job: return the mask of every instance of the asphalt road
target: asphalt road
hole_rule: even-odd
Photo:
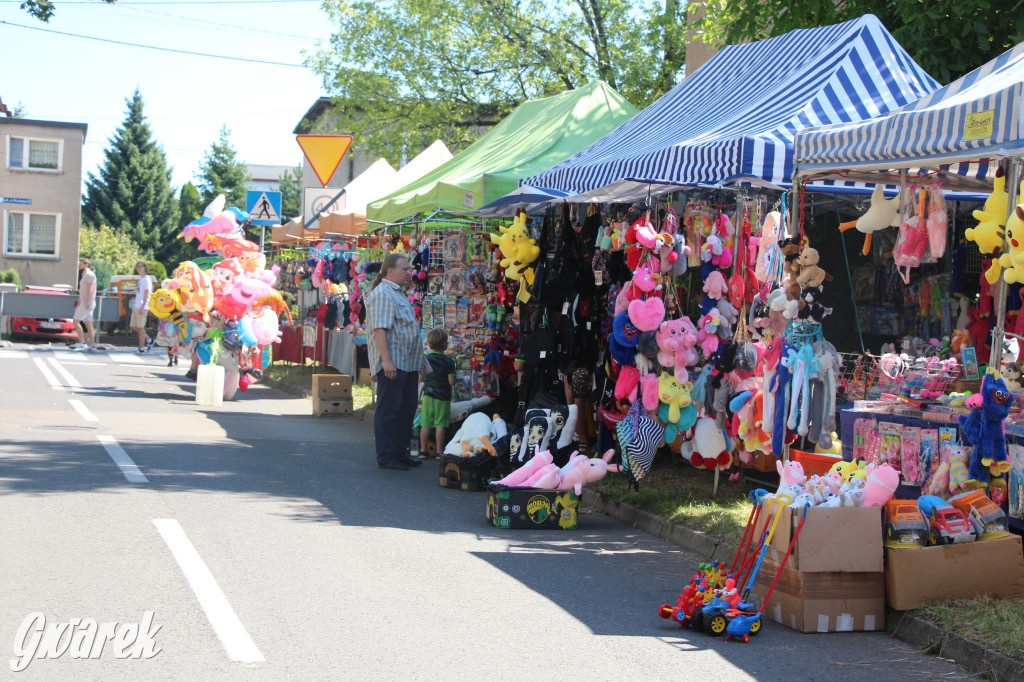
[[[138,680],[198,679],[291,680],[336,679],[514,680],[569,677],[581,680],[814,680],[965,679],[963,669],[879,633],[804,635],[770,623],[749,645],[679,629],[656,615],[658,604],[673,600],[701,559],[594,512],[585,514],[575,532],[498,531],[484,521],[486,494],[441,489],[435,464],[406,472],[379,470],[374,461],[370,423],[310,417],[310,402],[259,386],[220,408],[198,407],[183,367],[165,368],[159,357],[134,357],[126,351],[82,354],[17,343],[0,351],[0,669],[13,679]],[[159,629],[152,638],[161,651],[151,658],[117,658],[109,641],[98,660],[37,658],[22,672],[12,673],[7,661],[16,661],[17,632],[30,613],[41,613],[51,625],[76,618],[138,624],[148,610]]]

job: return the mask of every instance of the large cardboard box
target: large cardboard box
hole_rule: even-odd
[[[571,530],[577,528],[577,516],[578,498],[572,490],[564,491],[527,488],[511,488],[503,486],[491,486],[488,497],[487,518],[495,527],[505,529],[554,529]]]
[[[335,374],[313,374],[312,387],[313,397],[318,398],[335,400],[339,398],[351,398],[352,394],[352,377],[349,375]]]
[[[897,610],[913,609],[932,599],[969,598],[983,594],[998,598],[1018,597],[1024,594],[1024,559],[1021,537],[1013,535],[1007,537],[959,544],[911,549],[885,549],[886,596],[888,605]]]
[[[855,572],[882,573],[884,569],[881,508],[828,508],[814,507],[807,510],[807,519],[786,566],[794,570],[809,572]],[[781,563],[802,514],[802,510],[784,508],[768,551],[768,558],[777,564]],[[759,541],[769,517],[767,511],[775,512],[777,507],[771,505],[762,511],[754,541]]]
[[[797,571],[788,566],[783,568],[777,584],[764,607],[765,617],[798,631],[808,633],[864,631],[880,631],[885,629],[885,578],[883,572],[813,572]],[[778,571],[776,563],[764,562],[756,580],[758,595],[766,594]]]

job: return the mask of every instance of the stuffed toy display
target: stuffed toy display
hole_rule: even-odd
[[[1014,401],[1014,395],[1008,389],[1002,379],[986,373],[981,387],[982,407],[974,409],[969,415],[958,417],[963,439],[974,448],[969,468],[970,480],[981,484],[987,484],[994,478],[1002,478],[1009,469],[1003,423],[1008,415]]]
[[[564,467],[556,467],[549,452],[540,452],[525,464],[507,477],[494,482],[495,485],[514,487],[527,487],[550,490],[574,490],[576,495],[580,495],[584,485],[601,480],[609,471],[616,472],[621,471],[620,465],[609,463],[615,453],[614,449],[607,451],[603,457],[588,458],[575,452]]]
[[[997,169],[993,185],[993,191],[985,201],[982,209],[973,211],[973,217],[980,222],[976,227],[965,229],[965,238],[977,244],[982,254],[995,254],[1003,249],[1005,241],[1005,224],[1007,217],[1009,198],[1005,188],[1006,178],[1002,167]],[[990,283],[995,283],[993,278]]]
[[[882,185],[876,185],[872,193],[868,210],[857,220],[839,224],[840,231],[844,232],[849,229],[854,228],[866,235],[862,252],[866,257],[870,252],[873,233],[891,227],[898,227],[900,223],[900,195],[888,200],[884,196],[884,189]]]

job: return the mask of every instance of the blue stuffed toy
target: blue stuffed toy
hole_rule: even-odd
[[[959,417],[959,422],[964,440],[974,447],[969,469],[970,479],[986,485],[993,476],[997,478],[1004,475],[1009,468],[1008,464],[1005,439],[1004,424],[1014,400],[1014,395],[1007,388],[1003,380],[987,373],[982,382],[982,406],[973,410],[969,415]]]
[[[629,319],[627,312],[623,312],[614,317],[612,333],[609,337],[609,349],[613,359],[621,365],[633,365],[635,361],[636,348],[639,342],[641,333]]]

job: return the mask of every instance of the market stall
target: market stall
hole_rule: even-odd
[[[1020,320],[1019,305],[1008,312],[1008,290],[1019,300],[1015,229],[1021,222],[1019,199],[1020,158],[1024,153],[1019,117],[1024,71],[1024,45],[1019,45],[969,74],[906,107],[869,120],[800,131],[795,143],[798,185],[822,181],[862,181],[878,185],[872,207],[880,209],[850,225],[869,236],[896,232],[891,258],[905,282],[914,282],[920,265],[941,257],[945,244],[947,211],[934,203],[948,189],[991,187],[991,193],[958,240],[949,290],[963,298],[962,315],[946,329],[952,343],[934,349],[934,356],[951,356],[957,381],[929,386],[928,364],[915,357],[928,347],[863,356],[862,386],[889,381],[890,387],[875,400],[865,400],[843,414],[843,455],[898,470],[899,497],[918,500],[920,533],[904,533],[906,547],[977,540],[956,552],[960,564],[984,563],[1001,568],[996,583],[978,582],[972,571],[958,570],[941,555],[911,555],[896,541],[886,553],[890,605],[904,609],[941,594],[938,581],[921,579],[937,572],[943,583],[971,582],[971,591],[1007,596],[1020,593],[1020,541],[995,544],[1008,528],[1024,530],[1020,481],[1024,480],[1024,452],[1019,443],[1020,387],[1019,344],[1004,343],[1008,318]],[[976,294],[963,285],[964,258],[974,253],[979,260]],[[894,186],[896,197],[883,200],[882,185]],[[975,395],[954,393],[957,388],[971,388]],[[889,203],[888,218],[879,213]],[[920,561],[933,562],[926,570]],[[907,381],[916,371],[918,381]]]

